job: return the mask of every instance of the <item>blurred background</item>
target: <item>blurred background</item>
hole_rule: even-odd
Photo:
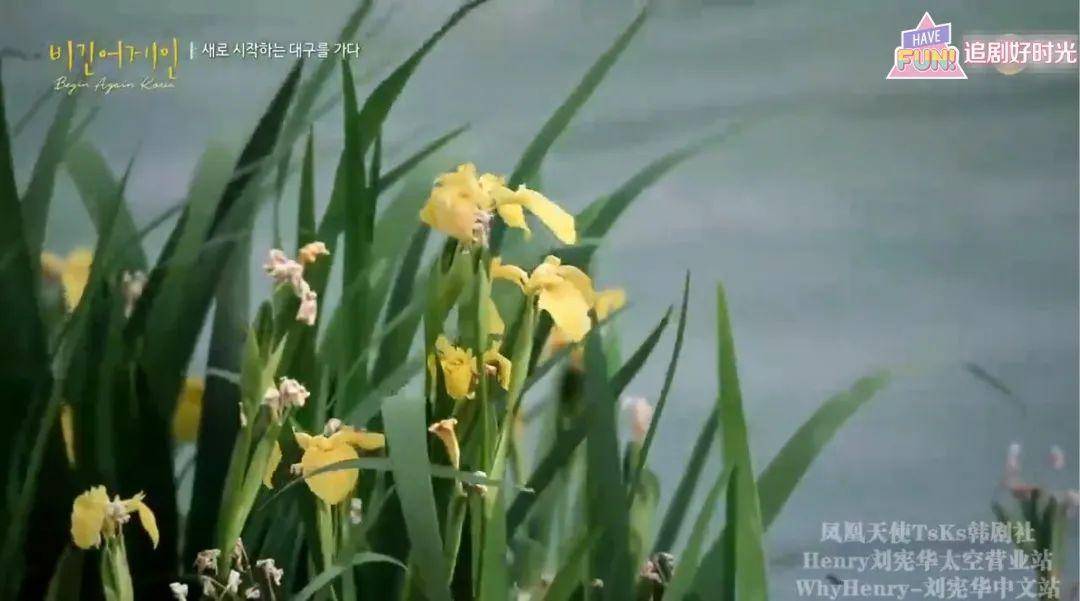
[[[822,401],[877,368],[898,369],[902,375],[849,422],[817,461],[768,535],[774,598],[792,598],[803,551],[831,551],[819,542],[822,521],[864,520],[962,524],[990,518],[1008,444],[1024,445],[1024,476],[1055,489],[1078,487],[1078,83],[1076,71],[1054,74],[970,72],[968,81],[885,81],[900,34],[929,9],[938,23],[953,22],[954,44],[963,33],[1077,33],[1077,2],[961,1],[937,4],[744,0],[670,0],[657,2],[653,16],[545,162],[542,190],[573,212],[611,190],[648,162],[693,139],[741,122],[739,133],[669,174],[635,204],[601,248],[596,278],[601,286],[625,286],[631,305],[618,324],[623,344],[635,346],[678,295],[686,268],[693,276],[687,344],[652,458],[669,498],[695,434],[716,396],[714,284],[722,279],[729,295],[755,461],[759,470]],[[450,128],[467,123],[471,128],[432,163],[442,170],[468,159],[485,171],[508,172],[528,141],[594,60],[636,13],[635,3],[592,0],[493,0],[463,21],[421,66],[392,113],[384,136],[390,165]],[[137,222],[144,225],[184,197],[193,167],[208,144],[238,149],[291,64],[291,59],[181,61],[175,90],[84,95],[80,108],[100,108],[83,137],[103,151],[116,173],[137,153],[127,195]],[[163,9],[128,0],[81,3],[17,0],[2,8],[0,45],[31,56],[3,63],[9,123],[18,120],[63,70],[47,59],[48,45],[72,39],[218,41],[332,41],[356,2],[190,1]],[[411,52],[457,5],[449,0],[377,2],[354,67],[367,89]],[[59,252],[92,244],[93,228],[69,179],[61,175],[46,247]],[[341,145],[340,107],[335,105],[315,126],[318,196],[324,205]],[[14,139],[17,175],[24,186],[55,104]],[[652,361],[629,391],[655,401],[667,359]],[[971,376],[968,363],[992,373],[1016,395],[1012,399]],[[254,266],[272,242],[269,210],[256,234]],[[1055,443],[1066,451],[1067,469],[1051,472],[1046,457]],[[284,229],[291,232],[292,204],[286,204]],[[194,372],[205,366],[205,352],[193,360]],[[147,246],[160,249],[163,227]],[[253,279],[255,298],[268,286]],[[296,177],[284,194],[295,200]]]

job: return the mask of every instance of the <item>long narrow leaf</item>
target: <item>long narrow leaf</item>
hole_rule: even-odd
[[[383,414],[394,477],[416,568],[427,596],[432,601],[449,601],[450,595],[447,585],[447,570],[430,476],[430,464],[427,452],[427,431],[425,419],[425,403],[422,398],[402,399],[383,408]]]
[[[788,440],[758,478],[757,485],[761,500],[761,516],[763,528],[767,529],[775,519],[799,482],[813,462],[836,433],[858,409],[865,404],[890,382],[890,375],[883,372],[859,380],[850,389],[828,399]]]

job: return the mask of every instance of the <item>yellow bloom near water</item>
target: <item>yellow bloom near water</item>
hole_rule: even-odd
[[[140,523],[149,536],[155,548],[159,541],[159,533],[155,517],[152,511],[144,501],[145,495],[139,493],[128,499],[121,499],[117,496],[110,500],[104,486],[96,486],[77,496],[73,503],[71,518],[71,534],[74,544],[81,549],[98,548],[103,539],[115,538],[121,534],[121,526],[128,521],[130,514],[136,513]]]
[[[522,185],[513,191],[506,186],[504,178],[488,173],[478,176],[475,165],[468,163],[459,166],[455,171],[438,176],[427,202],[420,212],[420,218],[425,224],[465,243],[477,243],[494,212],[509,226],[524,230],[527,234],[531,233],[524,217],[525,209],[534,215],[564,244],[575,244],[577,238],[573,216],[541,194]]]
[[[493,279],[502,279],[515,283],[524,293],[537,299],[537,307],[550,315],[556,326],[569,341],[576,342],[584,338],[591,326],[589,311],[596,303],[596,296],[590,277],[575,266],[562,265],[560,258],[550,255],[528,275],[519,267],[502,263],[500,258],[493,259],[490,269]]]
[[[314,436],[298,431],[294,435],[298,444],[304,451],[300,464],[307,485],[314,494],[328,504],[336,504],[349,497],[358,480],[359,470],[354,468],[331,471],[308,477],[310,474],[324,467],[343,461],[359,458],[358,450],[373,451],[385,447],[385,438],[383,434],[355,430],[350,427],[344,427],[329,436],[320,435]],[[276,465],[272,462],[268,470],[271,474]],[[281,457],[279,451],[276,455],[278,462]]]
[[[625,306],[626,300],[626,292],[621,289],[608,289],[595,293],[593,308],[597,315],[598,321],[602,322],[615,312]],[[556,327],[551,333],[549,340],[549,352],[554,353],[565,347],[576,343],[564,332]],[[583,349],[579,346],[573,349],[570,355],[570,366],[581,371],[584,364]]]
[[[60,282],[63,290],[66,309],[71,310],[77,306],[86,288],[93,260],[93,252],[87,248],[77,248],[69,253],[65,258],[50,252],[42,252],[41,257],[42,274],[46,277]]]

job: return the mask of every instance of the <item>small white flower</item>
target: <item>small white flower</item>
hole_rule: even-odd
[[[189,588],[186,584],[182,584],[178,582],[169,583],[169,588],[176,601],[187,601],[187,596]]]
[[[257,599],[261,598],[261,593],[260,589],[256,586],[252,586],[246,590],[245,595],[245,599]]]
[[[235,594],[238,593],[241,581],[241,574],[235,570],[230,570],[225,588],[226,592]]]
[[[358,525],[362,522],[363,514],[363,501],[359,498],[353,498],[350,502],[350,507],[349,516],[350,522],[354,525]]]
[[[197,573],[201,574],[206,571],[216,574],[218,559],[221,551],[217,549],[209,549],[201,551],[197,554],[194,566]]]
[[[274,583],[275,586],[280,586],[284,574],[284,570],[276,567],[274,559],[270,558],[258,560],[256,566],[264,571],[268,580]]]
[[[202,576],[201,581],[203,589],[203,597],[209,598],[213,598],[216,592],[215,589],[216,582],[210,577],[206,576]]]
[[[295,463],[290,465],[289,470],[290,474],[295,477],[301,475],[303,471],[303,467],[302,463]]]
[[[136,303],[143,292],[147,281],[147,277],[145,273],[141,271],[136,271],[132,272],[124,271],[122,277],[122,292],[125,303],[125,317],[130,317]]]

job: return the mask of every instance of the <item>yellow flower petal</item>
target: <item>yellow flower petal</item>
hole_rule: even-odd
[[[75,453],[74,410],[69,404],[64,403],[61,406],[60,418],[61,430],[65,446],[65,452],[69,465],[74,466],[76,458]]]
[[[616,311],[622,308],[626,302],[626,294],[624,290],[620,289],[609,289],[596,293],[594,300],[594,309],[597,315],[598,320],[603,320]]]
[[[483,359],[485,366],[491,366],[495,368],[497,380],[500,386],[505,390],[509,389],[510,380],[512,369],[512,362],[498,351],[497,347],[493,346],[484,352]]]
[[[378,450],[385,447],[385,436],[380,433],[364,431],[359,431],[347,426],[341,428],[339,431],[330,436],[330,440],[336,444],[341,443],[352,445],[358,449],[367,451]]]
[[[595,293],[590,277],[577,267],[566,265],[559,265],[556,270],[557,274],[574,285],[579,291],[591,308],[594,304],[595,300]]]
[[[310,445],[313,438],[312,436],[303,432],[294,432],[294,437],[297,443],[300,448],[306,450]]]
[[[431,227],[463,242],[472,242],[474,237],[474,228],[478,212],[476,206],[469,201],[460,198],[437,188],[432,193],[427,202],[420,212],[420,220]]]
[[[524,186],[520,186],[514,194],[515,202],[523,206],[539,218],[550,231],[564,244],[575,244],[577,240],[574,217],[550,200],[538,192],[529,189]]]
[[[278,467],[283,457],[281,448],[279,443],[275,441],[263,475],[263,485],[270,489],[273,489],[273,485],[272,478]]]
[[[588,314],[589,306],[579,289],[569,281],[560,279],[546,284],[540,289],[538,297],[538,308],[549,313],[553,320],[556,327],[562,330],[570,340],[576,342],[582,340],[592,326]]]
[[[140,523],[149,536],[155,549],[158,545],[160,536],[155,516],[147,504],[139,500],[136,506]]]
[[[110,502],[104,486],[96,486],[81,494],[74,500],[71,517],[71,533],[74,544],[81,549],[88,549],[100,546],[106,515],[106,506]]]
[[[358,469],[343,469],[330,471],[309,477],[307,476],[320,468],[344,461],[355,459],[359,457],[355,449],[350,445],[340,441],[335,441],[320,435],[311,437],[301,460],[302,471],[309,489],[324,502],[333,505],[345,500],[351,493],[358,479]]]
[[[531,235],[531,231],[525,219],[524,211],[521,205],[511,204],[504,204],[502,205],[497,205],[497,211],[505,223],[510,227],[524,230],[527,239]]]
[[[519,267],[508,264],[503,264],[500,257],[496,257],[492,259],[489,270],[492,279],[504,279],[518,285],[523,291],[529,278],[527,273]]]
[[[448,395],[455,400],[461,400],[472,397],[472,383],[477,371],[476,362],[471,349],[466,349],[452,345],[444,336],[440,335],[435,344],[438,359],[443,371],[445,387]]]
[[[460,449],[456,434],[455,428],[457,421],[454,417],[436,422],[429,427],[429,432],[436,435],[443,443],[446,449],[447,455],[452,466],[457,470],[460,466]]]
[[[203,398],[206,384],[202,378],[188,377],[185,381],[179,397],[173,418],[173,432],[176,442],[193,442],[197,439],[203,404]]]
[[[67,307],[71,310],[78,305],[87,284],[93,259],[92,251],[85,248],[80,248],[69,253],[65,261],[61,275]]]

